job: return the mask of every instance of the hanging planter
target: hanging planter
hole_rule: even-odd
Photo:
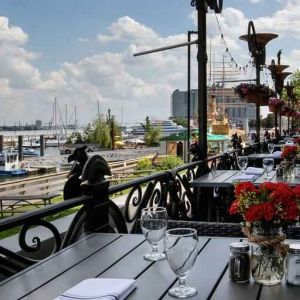
[[[284,104],[284,101],[281,99],[279,99],[275,97],[270,97],[268,103],[269,107],[269,111],[272,112],[277,113],[281,108]]]
[[[251,84],[247,84],[243,83],[235,87],[234,91],[238,94],[241,99],[242,100],[247,102],[248,103],[253,103],[257,104],[261,106],[265,106],[269,104],[269,98],[275,95],[273,91],[268,87],[263,85]]]

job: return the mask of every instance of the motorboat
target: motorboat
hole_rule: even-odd
[[[23,156],[26,157],[35,157],[39,156],[39,153],[35,150],[32,148],[23,148]]]
[[[0,176],[19,176],[28,174],[27,170],[23,169],[20,165],[18,158],[18,153],[17,153],[13,151],[4,151],[0,152]]]

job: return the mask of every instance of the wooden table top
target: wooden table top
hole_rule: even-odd
[[[200,177],[191,182],[191,186],[196,188],[207,187],[228,187],[233,186],[236,182],[235,177],[240,175],[242,171],[234,170],[215,170]],[[282,177],[276,177],[276,172],[274,169],[269,175],[270,180],[268,181],[275,182],[285,182],[292,186],[300,184],[300,178],[296,178],[294,177],[290,179],[286,180]],[[265,181],[265,174],[256,177],[253,181],[254,184],[259,184]]]
[[[144,239],[143,235],[93,234],[84,239],[6,280],[0,283],[0,291],[1,299],[9,300],[14,299],[53,299],[80,282],[85,279],[98,277],[109,278],[126,278],[137,279],[137,288],[127,299],[175,299],[168,296],[167,292],[169,288],[177,284],[176,276],[171,270],[166,260],[158,262],[150,262],[143,259],[143,255],[150,251],[150,246]],[[197,299],[248,300],[252,299],[279,300],[283,299],[294,300],[299,299],[300,287],[291,287],[286,285],[285,280],[280,284],[272,287],[263,287],[251,281],[246,284],[235,284],[229,280],[227,266],[230,244],[239,239],[233,238],[213,238],[199,237],[199,253],[193,270],[188,277],[188,283],[197,288],[199,294],[189,299]]]

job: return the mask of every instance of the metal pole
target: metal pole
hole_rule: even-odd
[[[20,135],[18,137],[18,157],[19,161],[22,161],[23,159],[23,137],[24,136]]]
[[[0,135],[0,151],[1,153],[4,149],[4,136],[2,135]]]
[[[40,155],[41,157],[44,156],[44,135],[40,135]]]
[[[207,158],[207,90],[206,88],[207,84],[207,80],[206,76],[207,70],[206,37],[206,10],[207,12],[206,2],[198,0],[196,3],[197,14],[198,24],[198,52],[197,56],[198,64],[198,118],[199,140],[198,142],[200,150],[199,157],[202,160]]]
[[[191,94],[190,75],[190,44],[188,44],[187,48],[188,52],[187,61],[187,148],[188,158],[188,162],[190,162],[190,156],[189,152],[190,144],[190,106]],[[190,42],[191,35],[191,31],[188,31],[188,42]]]
[[[139,56],[147,54],[149,54],[166,50],[177,48],[190,45],[193,44],[198,44],[198,41],[196,40],[194,41],[181,43],[169,46],[158,48],[153,49],[136,53],[133,54],[133,56]]]
[[[260,119],[260,107],[258,101],[256,103],[256,126],[257,142],[260,142],[260,128],[261,124]],[[256,84],[259,85],[260,83],[260,67],[259,62],[256,61]]]

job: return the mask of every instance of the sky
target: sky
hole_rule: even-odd
[[[197,30],[196,9],[190,5],[191,0],[154,0],[148,1],[130,0],[0,0],[0,125],[9,125],[31,123],[41,119],[44,125],[53,121],[53,104],[56,97],[58,106],[57,118],[68,119],[66,123],[74,123],[76,108],[77,122],[83,124],[94,121],[98,113],[105,114],[109,108],[119,123],[129,124],[141,122],[148,116],[153,119],[166,119],[171,115],[170,106],[170,96],[175,89],[186,90],[187,82],[187,51],[185,47],[134,58],[133,54],[140,51],[186,42],[188,30]],[[207,32],[208,56],[214,63],[223,58],[230,63],[232,56],[239,67],[232,65],[237,78],[254,78],[255,72],[251,64],[247,44],[239,39],[240,35],[246,34],[249,20],[254,21],[256,32],[268,32],[278,34],[278,38],[271,40],[267,46],[267,65],[276,57],[277,52],[282,49],[282,63],[291,66],[286,70],[292,72],[300,68],[300,0],[224,0],[222,13],[217,16],[222,31],[218,27],[215,14],[210,9],[207,15]],[[192,46],[192,88],[197,88],[196,46]],[[262,82],[273,86],[267,71],[262,71]],[[221,31],[226,44],[221,39]],[[210,77],[209,83],[215,79]]]

